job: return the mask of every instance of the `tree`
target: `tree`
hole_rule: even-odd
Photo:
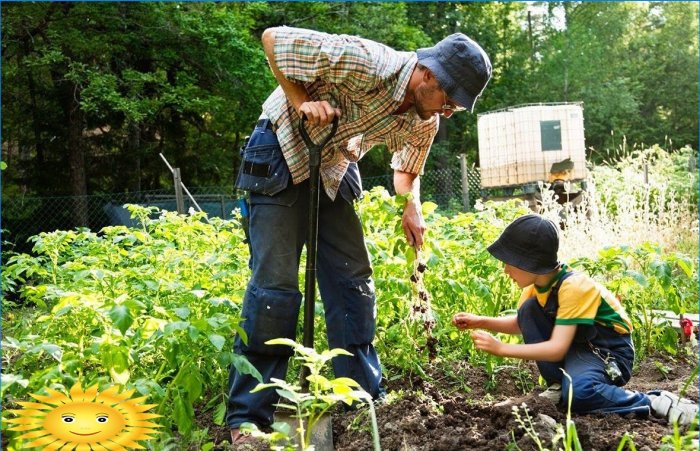
[[[259,113],[261,101],[273,85],[258,39],[250,34],[250,18],[237,7],[217,4],[117,3],[3,4],[3,106],[11,105],[2,124],[7,152],[21,154],[22,158],[11,165],[7,178],[18,180],[33,193],[83,195],[89,193],[157,188],[170,180],[157,154],[161,151],[185,169],[182,174],[186,182],[211,183],[230,181],[234,159],[220,150],[236,147],[243,129],[249,128]],[[87,225],[80,205],[76,210],[75,225]],[[62,179],[68,172],[71,182],[66,184]]]

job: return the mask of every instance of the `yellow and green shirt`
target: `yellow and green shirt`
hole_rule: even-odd
[[[583,273],[575,272],[561,282],[558,294],[559,307],[556,315],[555,324],[568,325],[599,325],[611,328],[621,334],[629,334],[632,330],[631,322],[624,308],[616,296],[606,288]],[[524,289],[518,304],[518,309],[524,301],[534,296],[543,308],[549,297],[551,290],[569,269],[565,266],[545,287],[529,286]]]

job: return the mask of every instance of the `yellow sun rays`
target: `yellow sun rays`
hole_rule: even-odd
[[[138,442],[152,438],[160,424],[149,421],[161,415],[146,412],[156,404],[142,404],[148,398],[142,397],[131,399],[134,390],[119,392],[118,387],[112,386],[99,393],[97,384],[83,390],[78,381],[70,390],[69,395],[50,388],[45,388],[48,395],[30,394],[33,398],[41,402],[18,402],[24,409],[9,410],[19,416],[6,421],[14,425],[8,430],[25,432],[17,438],[30,441],[24,445],[29,448],[42,446],[44,451],[63,450],[74,450],[78,451],[144,449]]]

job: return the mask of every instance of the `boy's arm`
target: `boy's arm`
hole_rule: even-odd
[[[460,329],[486,329],[494,332],[515,335],[521,334],[517,321],[517,316],[513,315],[502,317],[490,317],[475,315],[470,313],[462,312],[454,315],[452,321],[453,325]]]
[[[543,342],[532,344],[513,344],[503,343],[489,333],[481,331],[476,331],[472,332],[472,338],[476,348],[497,356],[518,358],[522,359],[539,361],[556,362],[562,361],[571,346],[576,330],[577,325],[555,325],[550,339]]]

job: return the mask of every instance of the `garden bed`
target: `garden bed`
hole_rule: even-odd
[[[387,400],[376,408],[381,448],[385,450],[485,450],[492,451],[508,449],[537,450],[538,446],[519,424],[513,412],[513,406],[525,403],[533,425],[531,431],[536,433],[543,447],[552,449],[552,440],[558,426],[566,423],[566,410],[536,395],[542,389],[538,388],[526,395],[522,390],[524,377],[531,377],[529,384],[537,378],[535,363],[528,363],[519,368],[501,371],[496,376],[494,390],[486,391],[490,378],[484,370],[462,362],[453,364],[449,369],[426,368],[428,378],[416,377],[389,382]],[[661,419],[599,414],[582,415],[572,414],[578,436],[583,450],[616,450],[627,432],[637,450],[659,450],[666,436],[673,436],[673,428]],[[697,362],[694,356],[671,357],[660,353],[645,358],[638,366],[627,388],[642,391],[662,389],[679,393],[696,369]],[[334,412],[333,417],[334,448],[338,451],[373,450],[370,421],[366,409],[355,412]],[[228,449],[228,429],[214,426],[212,430],[218,449]],[[685,397],[698,399],[698,383],[690,382]],[[261,444],[247,448],[261,450],[270,448]],[[527,422],[525,411],[520,408],[520,418]],[[627,445],[624,449],[635,449]]]
[[[524,450],[539,449],[518,424],[511,406],[525,402],[537,433],[545,448],[552,448],[551,441],[555,428],[538,418],[538,414],[544,414],[560,424],[565,424],[566,411],[545,399],[530,395],[524,395],[518,389],[521,377],[506,371],[498,373],[496,389],[488,394],[484,389],[488,378],[483,368],[474,368],[465,363],[455,364],[450,380],[456,377],[471,388],[470,392],[459,390],[441,374],[432,374],[433,382],[415,379],[411,388],[405,387],[403,396],[395,402],[378,406],[377,413],[381,446],[385,450],[503,450],[514,444]],[[658,450],[664,436],[673,434],[673,428],[662,420],[613,415],[575,415],[571,416],[576,426],[583,450],[616,450],[625,433],[629,433],[637,450]],[[698,365],[695,357],[679,357],[672,359],[665,354],[659,354],[643,359],[627,388],[642,391],[661,389],[679,392]],[[357,413],[334,417],[334,438],[336,450],[372,450],[372,443],[366,416],[358,419]],[[686,397],[698,399],[697,383],[690,383]],[[529,369],[533,376],[537,375],[535,364],[528,364]],[[514,400],[512,404],[503,405],[505,400]],[[524,412],[520,409],[520,415],[524,419]]]

